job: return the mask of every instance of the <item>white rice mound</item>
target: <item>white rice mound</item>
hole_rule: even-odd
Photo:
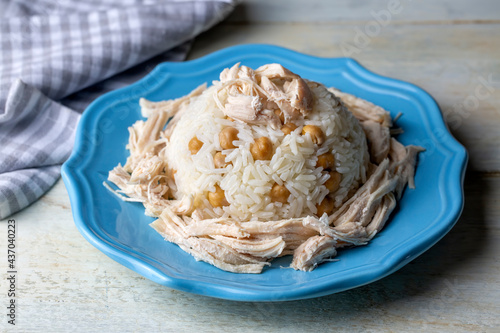
[[[358,121],[326,87],[320,84],[307,82],[314,97],[313,111],[303,119],[293,122],[299,127],[286,137],[280,129],[273,129],[268,125],[255,125],[227,119],[224,114],[217,106],[213,98],[218,82],[213,85],[200,95],[191,99],[190,103],[173,130],[163,156],[166,160],[170,172],[175,172],[175,185],[173,195],[175,199],[181,199],[186,196],[193,196],[196,206],[205,218],[229,217],[241,222],[254,220],[267,221],[303,217],[317,214],[316,205],[322,202],[329,192],[324,185],[329,176],[321,167],[316,167],[318,156],[327,152],[332,152],[335,158],[335,170],[341,174],[342,178],[339,189],[332,194],[336,208],[340,206],[354,190],[366,181],[366,171],[369,159],[366,137]],[[267,136],[273,144],[273,156],[271,160],[254,160],[250,151],[250,146],[258,137]],[[238,140],[233,142],[238,148],[222,150],[219,141],[219,132],[230,125],[239,131]],[[321,146],[314,144],[309,134],[301,135],[303,125],[318,125],[327,137]],[[290,192],[287,204],[271,202],[270,191],[275,183],[285,186]],[[215,192],[215,185],[219,185],[230,205],[213,208],[207,198],[207,192]],[[225,168],[216,169],[213,157],[218,150],[226,155],[226,162],[233,162]],[[195,136],[204,144],[197,154],[192,155],[187,144]]]

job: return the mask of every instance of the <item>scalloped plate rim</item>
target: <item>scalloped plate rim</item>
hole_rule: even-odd
[[[80,232],[91,244],[114,260],[153,281],[171,288],[207,296],[240,301],[271,301],[303,299],[322,296],[353,288],[373,282],[394,272],[424,252],[442,238],[454,225],[458,219],[463,208],[463,181],[467,159],[467,153],[463,146],[454,139],[447,129],[438,106],[431,96],[419,87],[409,83],[376,74],[366,69],[355,60],[350,58],[331,58],[311,56],[277,46],[257,44],[249,44],[230,47],[217,51],[201,58],[179,63],[161,63],[148,75],[129,86],[105,94],[94,101],[83,114],[78,126],[73,153],[62,168],[62,175],[70,198],[75,223]],[[391,87],[395,90],[402,90],[425,106],[426,120],[431,124],[444,128],[447,136],[446,143],[440,142],[441,152],[445,152],[447,164],[450,168],[441,181],[453,187],[455,191],[446,192],[445,195],[451,204],[442,217],[444,221],[439,223],[440,228],[430,235],[417,241],[411,237],[399,246],[405,245],[410,248],[384,256],[383,260],[351,269],[348,275],[354,275],[356,282],[347,283],[345,279],[324,282],[328,275],[318,279],[322,282],[308,287],[302,287],[297,290],[275,291],[257,288],[245,288],[212,281],[194,281],[174,273],[169,276],[149,263],[133,257],[115,246],[124,247],[115,242],[114,246],[110,245],[113,241],[104,239],[103,235],[90,228],[88,224],[83,218],[80,202],[87,192],[81,171],[74,163],[83,144],[83,132],[93,119],[107,108],[127,98],[116,99],[165,71],[188,69],[229,57],[241,58],[242,53],[247,57],[264,55],[268,57],[287,56],[289,60],[305,59],[309,62],[304,67],[308,69],[316,67],[318,63],[330,64],[343,62],[344,66],[336,66],[335,70],[348,71],[359,80],[368,81],[373,84],[383,83],[385,88]],[[160,78],[160,82],[150,88],[155,89],[165,81]],[[92,154],[87,154],[86,159],[90,162]],[[361,269],[362,273],[355,272]]]

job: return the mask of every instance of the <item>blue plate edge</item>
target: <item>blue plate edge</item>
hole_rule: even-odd
[[[135,265],[123,260],[123,254],[110,246],[101,242],[81,218],[82,213],[78,204],[78,197],[77,186],[83,186],[76,181],[77,171],[72,164],[75,155],[81,144],[80,135],[87,120],[91,118],[92,113],[98,111],[98,106],[138,84],[147,80],[149,76],[156,72],[169,67],[169,62],[160,65],[146,77],[130,86],[122,88],[102,96],[95,100],[84,113],[77,129],[77,139],[72,155],[62,167],[62,174],[64,182],[67,188],[73,210],[73,217],[79,230],[90,243],[114,260],[158,283],[172,288],[189,292],[193,292],[192,288],[185,287],[185,280],[180,281],[175,278],[170,278],[153,267],[131,258]],[[297,293],[288,293],[286,297],[281,298],[274,296],[270,298],[258,294],[246,293],[240,297],[231,291],[235,291],[230,287],[224,287],[209,282],[209,286],[220,294],[215,295],[210,291],[205,293],[195,292],[203,295],[239,301],[265,301],[294,300],[322,296],[370,283],[391,274],[417,257],[441,239],[455,224],[463,209],[463,178],[465,174],[465,168],[467,161],[467,153],[463,146],[447,131],[452,140],[446,141],[452,145],[447,147],[449,154],[454,153],[452,159],[461,162],[459,166],[455,163],[455,170],[449,173],[450,177],[458,174],[460,181],[453,183],[458,185],[462,194],[460,198],[460,204],[449,214],[446,233],[440,234],[438,238],[427,239],[426,246],[406,260],[395,263],[381,265],[377,272],[373,271],[371,273],[379,276],[356,286],[344,288],[331,289],[332,285],[321,285],[311,290],[302,290]],[[335,58],[322,58],[303,54],[276,46],[248,44],[217,51],[205,57],[181,63],[176,63],[172,66],[191,66],[200,62],[209,61],[225,55],[226,52],[235,52],[250,48],[253,53],[259,48],[272,49],[285,54],[293,54],[304,59],[312,58],[327,62]],[[412,84],[382,76],[369,71],[360,65],[357,61],[347,58],[340,58],[363,75],[385,80],[396,85],[400,84],[417,89],[417,93],[423,94],[435,104],[430,108],[436,108],[439,112],[439,108],[432,97],[420,88]],[[438,115],[439,120],[445,127],[441,112],[431,114]]]

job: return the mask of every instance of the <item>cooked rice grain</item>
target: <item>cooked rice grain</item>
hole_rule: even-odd
[[[294,218],[315,214],[317,205],[329,194],[324,184],[329,176],[315,165],[319,155],[331,151],[335,157],[335,170],[343,175],[340,187],[333,195],[337,208],[345,201],[349,191],[357,187],[366,177],[366,166],[368,162],[368,153],[365,136],[358,122],[324,86],[312,84],[310,87],[315,99],[312,112],[307,117],[296,122],[298,128],[286,137],[280,129],[274,129],[269,125],[253,125],[238,121],[229,120],[215,103],[213,97],[218,85],[210,87],[199,96],[193,99],[177,123],[171,134],[169,143],[165,149],[165,156],[167,164],[171,170],[176,170],[174,198],[179,199],[191,195],[198,199],[194,201],[206,219],[227,216],[240,221],[257,220],[265,221]],[[265,136],[273,143],[273,155],[271,160],[254,160],[250,151],[251,144],[258,138]],[[233,142],[238,148],[222,150],[219,141],[219,133],[228,126],[238,129],[238,139]],[[219,185],[224,192],[229,205],[214,210],[205,198],[208,192],[215,191],[215,185]],[[319,147],[313,143],[309,135],[301,136],[301,132],[303,125],[317,125],[326,135],[326,141]],[[291,192],[287,204],[269,202],[269,195],[274,182],[284,186]],[[223,151],[230,166],[219,169],[214,167],[213,156],[218,151]],[[188,143],[195,136],[204,144],[197,154],[192,155],[188,148]]]

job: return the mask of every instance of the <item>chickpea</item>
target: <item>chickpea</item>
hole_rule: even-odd
[[[308,132],[311,137],[313,143],[320,145],[325,141],[325,136],[323,132],[318,126],[312,125],[307,125],[303,127],[302,131],[302,135],[306,135]]]
[[[334,155],[333,154],[328,152],[319,156],[316,164],[316,167],[321,167],[325,170],[329,170],[333,168],[334,167],[335,159]]]
[[[195,135],[189,142],[188,145],[188,147],[192,155],[194,155],[202,148],[203,144]]]
[[[236,148],[236,147],[233,143],[233,141],[238,139],[237,135],[238,135],[239,131],[235,128],[231,127],[226,127],[220,132],[219,137],[220,144],[223,149],[229,149]]]
[[[224,189],[223,191],[218,185],[215,185],[215,192],[209,192],[208,195],[208,199],[210,203],[213,207],[218,207],[230,205],[225,197]]]
[[[320,217],[325,213],[327,213],[327,215],[329,215],[333,212],[334,208],[334,201],[329,197],[325,197],[323,201],[319,204],[316,206],[317,210],[317,216]]]
[[[274,112],[279,118],[282,124],[283,122],[284,124],[285,118],[284,113],[279,109],[275,109]]]
[[[217,152],[214,156],[214,162],[215,168],[223,168],[231,164],[231,162],[227,162],[225,161],[226,155],[222,154],[221,152]]]
[[[324,184],[327,189],[331,192],[333,192],[337,191],[340,186],[341,178],[342,178],[341,174],[335,171],[330,171],[329,173],[330,177],[328,178]]]
[[[256,139],[254,143],[250,146],[250,151],[255,161],[256,160],[271,160],[273,153],[273,147],[272,143],[270,139],[266,137],[261,137],[257,139]]]
[[[271,200],[272,202],[276,202],[287,203],[290,192],[284,185],[280,185],[276,183],[275,183],[272,188],[270,194]]]
[[[286,123],[288,124],[283,125],[281,129],[284,134],[287,135],[288,135],[294,131],[297,127],[295,124],[291,123]]]

